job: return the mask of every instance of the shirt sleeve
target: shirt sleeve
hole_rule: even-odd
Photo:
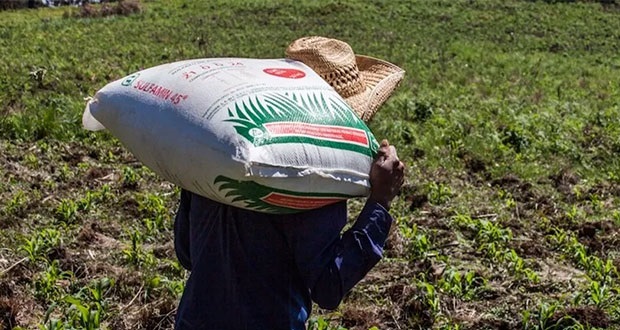
[[[190,245],[190,225],[189,221],[190,217],[191,193],[185,190],[181,190],[180,201],[174,224],[174,239],[175,251],[180,264],[187,270],[191,270]]]
[[[367,202],[352,227],[341,235],[341,231],[347,221],[346,208],[346,203],[342,202],[332,206],[304,213],[295,228],[296,234],[296,239],[293,243],[296,263],[301,275],[310,291],[312,300],[324,309],[335,309],[340,303],[344,295],[367,274],[374,265],[382,258],[384,245],[389,233],[392,222],[392,218],[384,207],[374,202]]]

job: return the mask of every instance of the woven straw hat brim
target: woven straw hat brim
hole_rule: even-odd
[[[343,98],[363,121],[368,122],[376,114],[380,107],[392,94],[404,77],[405,71],[397,66],[388,62],[372,57],[360,55],[356,55],[356,60],[360,75],[366,86],[366,90],[361,93],[348,97]]]

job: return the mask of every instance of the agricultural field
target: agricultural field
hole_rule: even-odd
[[[388,138],[408,167],[406,183],[391,210],[396,221],[384,251],[385,258],[351,291],[336,311],[314,309],[308,329],[443,329],[620,329],[620,5],[584,2],[496,0],[438,0],[346,1],[276,0],[226,1],[154,0],[141,2],[141,10],[102,12],[98,4],[85,13],[74,7],[27,9],[0,12],[0,329],[171,329],[187,273],[176,260],[172,238],[172,226],[180,190],[143,166],[110,133],[85,131],[80,124],[86,99],[106,84],[141,69],[176,60],[205,57],[281,58],[288,43],[304,35],[322,35],[346,40],[357,53],[386,59],[406,69],[405,81],[369,124],[378,139]],[[350,201],[350,219],[354,220],[363,199]]]

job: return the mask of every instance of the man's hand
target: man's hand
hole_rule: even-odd
[[[377,202],[382,205],[387,209],[390,209],[390,204],[393,199],[398,193],[404,181],[404,176],[405,166],[398,158],[396,150],[394,146],[390,146],[388,140],[383,140],[371,168],[370,175],[371,192],[369,200]]]

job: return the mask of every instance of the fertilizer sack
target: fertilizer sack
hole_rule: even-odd
[[[349,198],[368,195],[369,189],[369,170],[379,145],[369,129],[347,104],[321,77],[303,63],[286,59],[257,59],[220,58],[190,60],[166,64],[143,70],[106,85],[89,101],[83,115],[83,126],[90,130],[108,129],[138,159],[163,178],[185,189],[214,200],[238,207],[269,213],[292,213],[316,208]]]

